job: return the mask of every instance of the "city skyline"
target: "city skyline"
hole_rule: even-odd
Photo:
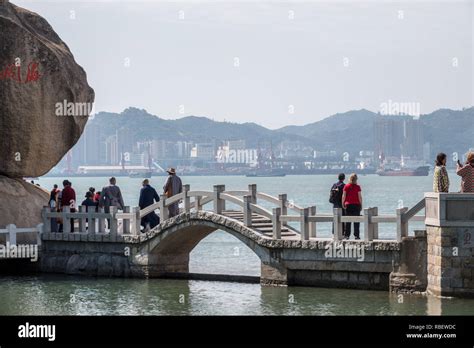
[[[212,168],[219,171],[226,167],[254,167],[264,161],[270,162],[278,161],[278,165],[294,168],[311,168],[317,163],[351,163],[362,168],[373,167],[385,159],[392,163],[399,161],[403,158],[414,163],[421,160],[430,163],[438,148],[432,148],[429,121],[441,113],[446,120],[452,118],[460,121],[468,119],[473,108],[456,111],[443,109],[428,115],[415,116],[403,115],[383,115],[364,110],[354,111],[344,114],[333,115],[322,121],[305,127],[322,128],[328,133],[337,132],[337,125],[346,120],[352,120],[352,124],[347,124],[351,133],[357,134],[357,124],[369,122],[367,135],[355,135],[349,148],[343,147],[336,148],[323,141],[322,146],[310,142],[311,136],[303,129],[289,127],[278,131],[271,131],[257,125],[248,125],[213,122],[208,119],[191,117],[183,123],[173,124],[179,121],[166,121],[139,109],[129,108],[121,114],[101,114],[87,125],[83,135],[72,151],[72,157],[62,162],[62,166],[72,166],[71,171],[80,166],[82,171],[86,170],[85,166],[135,166],[160,168],[161,172],[167,166]],[[270,136],[257,141],[246,133],[255,131],[272,132]],[[182,138],[174,138],[175,131],[180,133],[180,129],[196,129]],[[205,137],[199,136],[199,130],[203,127],[209,127],[209,134]],[[462,151],[468,150],[458,144],[454,146],[462,158]],[[155,133],[156,127],[166,129],[165,133]],[[143,125],[131,129],[130,124]],[[282,137],[274,138],[281,133]],[[301,136],[291,134],[307,134]],[[243,125],[245,131],[240,130]]]

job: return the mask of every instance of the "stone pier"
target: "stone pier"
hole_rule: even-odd
[[[474,299],[474,194],[438,193],[429,193],[425,194],[426,202],[426,222],[428,246],[427,255],[427,292],[434,295],[441,296],[469,297]]]

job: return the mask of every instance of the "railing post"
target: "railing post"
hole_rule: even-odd
[[[190,190],[190,186],[189,184],[185,184],[184,186],[183,184],[183,194],[184,198],[183,199],[184,211],[185,213],[189,213],[190,209],[190,196],[189,198],[188,193]]]
[[[166,206],[166,201],[167,197],[164,195],[160,195],[159,207],[160,213],[160,217],[161,221],[167,220],[169,216],[169,212],[167,207]]]
[[[117,236],[118,234],[118,227],[116,215],[117,211],[117,207],[115,206],[111,206],[109,211],[110,217],[109,219],[110,223],[108,227],[109,227],[109,232],[111,236]]]
[[[98,228],[97,233],[105,233],[105,218],[101,217],[99,217],[98,220]],[[105,208],[103,207],[99,209],[100,214],[105,214]]]
[[[220,198],[220,193],[225,191],[225,185],[214,185],[214,209],[214,213],[219,214],[221,214],[224,209],[225,211],[225,201]]]
[[[42,234],[44,231],[44,225],[45,224],[41,223],[37,225],[36,228],[38,232],[37,235],[37,243],[38,247],[40,247],[42,243]]]
[[[281,215],[288,215],[288,210],[287,203],[288,205],[287,198],[287,194],[279,194],[279,199],[280,203],[279,207],[281,210]],[[283,223],[282,221],[282,226],[286,226],[287,224],[287,222],[285,220]]]
[[[88,223],[87,230],[88,234],[92,234],[90,235],[96,234],[96,218],[94,217],[95,209],[91,209],[87,211],[87,217]],[[99,211],[101,210],[100,208]]]
[[[82,233],[86,232],[86,218],[81,218],[83,217],[79,218],[79,232]],[[78,212],[81,213],[86,213],[89,207],[83,206],[82,205],[78,207]]]
[[[364,208],[363,212],[364,226],[364,240],[367,241],[372,241],[373,239],[373,227],[371,221],[372,211],[373,213],[372,208]]]
[[[252,204],[256,204],[257,202],[257,185],[255,184],[249,184],[248,187],[249,194],[251,197],[251,202]]]
[[[273,239],[281,239],[281,229],[282,225],[280,220],[281,212],[281,208],[277,207],[279,208],[273,208],[272,220],[273,232]]]
[[[309,224],[308,220],[309,212],[309,208],[305,208],[301,210],[300,215],[301,213],[300,222],[300,227],[301,239],[304,240],[309,240]]]
[[[49,233],[51,232],[51,228],[52,222],[50,221],[54,218],[48,218],[47,214],[50,212],[51,212],[51,208],[49,206],[47,207],[43,207],[42,212],[42,218],[44,231],[45,233]],[[54,219],[56,219],[55,217]]]
[[[316,238],[317,229],[316,224],[316,222],[309,222],[309,237],[312,238]],[[313,206],[309,207],[309,216],[315,216],[317,211],[316,206]]]
[[[122,234],[130,234],[131,228],[131,224],[133,220],[134,219],[123,219],[122,222],[123,229],[121,230],[123,231]],[[131,209],[130,206],[125,206],[123,210],[124,213],[129,214],[131,213]]]
[[[140,209],[139,207],[133,207],[132,209],[133,217],[131,220],[131,233],[134,235],[140,235],[141,226]],[[160,197],[160,201],[161,203],[161,199]]]
[[[401,242],[403,237],[409,236],[408,235],[408,222],[404,221],[404,213],[408,210],[407,206],[402,208],[398,208],[396,211],[397,219],[397,241]]]
[[[342,218],[342,208],[334,208],[333,211],[333,217],[334,233],[333,237],[334,241],[338,241],[342,240],[343,236],[342,237],[343,228],[343,224],[341,220]]]
[[[373,239],[377,239],[379,238],[378,229],[379,225],[378,222],[372,224],[373,232]],[[378,216],[378,207],[373,207],[372,210],[372,217],[374,217]]]
[[[69,206],[65,206],[64,205],[62,214],[63,226],[63,233],[71,233],[71,231],[73,228],[73,226],[71,226],[71,221],[69,217],[65,217],[70,213],[70,208]]]
[[[243,203],[244,201],[243,208],[243,222],[245,226],[250,227],[252,226],[252,213],[250,205],[251,203],[251,197],[250,195],[247,195],[243,196]]]
[[[6,226],[6,228],[8,232],[9,239],[8,240],[11,246],[12,245],[16,245],[17,241],[16,240],[16,225],[12,224],[10,224]]]
[[[195,207],[196,211],[201,211],[202,209],[202,205],[201,200],[202,202],[202,196],[196,196],[195,199]]]

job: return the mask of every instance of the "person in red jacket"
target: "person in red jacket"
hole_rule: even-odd
[[[63,189],[61,193],[61,211],[63,211],[64,207],[69,206],[71,212],[76,212],[75,205],[76,207],[76,194],[73,188],[72,189],[72,184],[69,180],[64,180],[63,183],[64,188]],[[71,218],[71,232],[74,232],[74,219]]]
[[[359,216],[362,209],[362,202],[361,187],[357,183],[358,176],[355,173],[350,175],[349,183],[344,186],[342,200],[343,204],[343,208],[346,209],[346,216]],[[356,240],[360,239],[360,223],[354,221],[354,235]],[[344,231],[344,239],[349,239],[351,232],[351,223],[346,223]]]

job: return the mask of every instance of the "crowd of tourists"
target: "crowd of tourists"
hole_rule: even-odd
[[[96,191],[95,187],[90,187],[86,193],[84,199],[80,205],[85,207],[85,212],[93,211],[98,212],[103,209],[104,213],[110,213],[112,207],[116,207],[117,210],[123,210],[125,205],[121,190],[115,177],[111,177],[107,186],[103,187],[101,191]],[[64,180],[62,190],[55,184],[50,192],[49,206],[53,212],[63,212],[68,207],[70,212],[76,212],[77,201],[76,198],[76,193],[69,180]],[[140,191],[139,206],[141,210],[159,201],[160,197],[156,189],[150,185],[150,181],[146,178],[142,183],[142,187]],[[166,180],[163,190],[165,196],[170,197],[182,192],[182,180],[177,176],[175,168],[169,168],[167,171],[169,175]],[[160,218],[154,211],[141,218],[141,224],[143,231],[156,226],[160,223]],[[51,228],[53,232],[63,232],[64,227],[64,223],[61,218],[51,220]],[[179,212],[179,201],[168,206],[168,217],[176,216]],[[70,226],[74,227],[74,219],[70,219]],[[108,220],[108,225],[110,229],[110,220]]]

